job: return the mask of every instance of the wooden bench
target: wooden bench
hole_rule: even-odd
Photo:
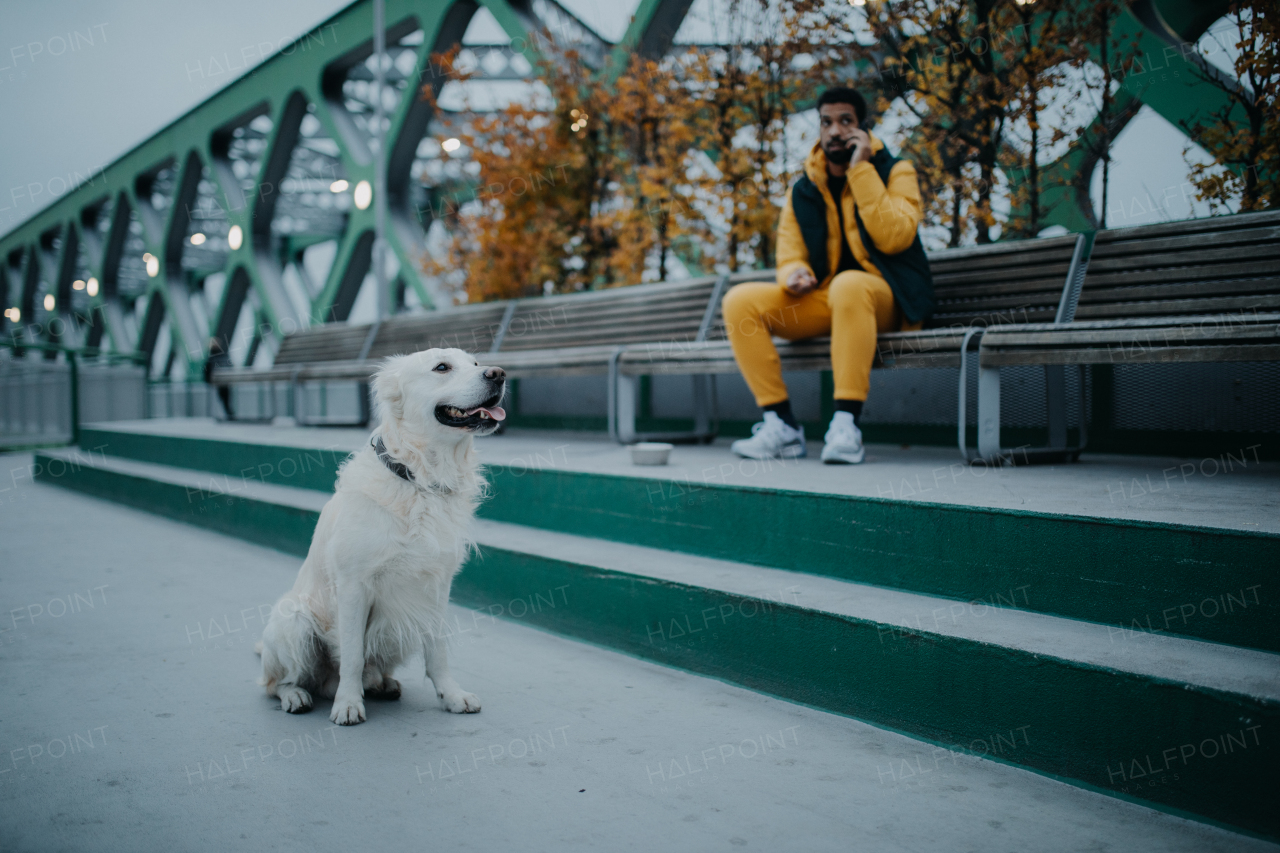
[[[370,416],[368,394],[363,388],[358,395],[360,409],[354,418],[310,413],[306,404],[307,383],[331,381],[354,381],[367,383],[383,357],[435,347],[456,347],[472,351],[485,351],[491,348],[502,327],[502,321],[508,309],[506,303],[486,303],[452,310],[394,317],[381,322],[355,325],[339,323],[316,326],[285,336],[271,368],[220,368],[213,371],[212,381],[219,386],[252,383],[288,383],[292,397],[295,420],[304,425],[366,424]],[[274,394],[267,394],[270,402],[263,413],[265,420],[275,416]]]
[[[717,305],[732,276],[721,276],[616,288],[583,293],[485,303],[420,314],[403,315],[375,323],[357,325],[333,324],[315,327],[286,336],[271,369],[221,368],[212,373],[215,385],[286,382],[292,390],[295,417],[300,424],[352,423],[352,419],[312,415],[305,406],[305,387],[308,382],[353,381],[367,383],[383,357],[437,347],[455,347],[476,353],[502,353],[501,364],[512,378],[605,374],[618,347],[645,341],[689,341],[705,339],[711,327],[708,306]],[[680,435],[665,437],[707,439],[713,437],[710,393],[704,388],[699,396],[696,436]],[[366,392],[354,422],[365,424],[370,416]]]
[[[976,343],[974,331],[1048,321],[1069,322],[1087,267],[1092,235],[1081,234],[1046,239],[1019,241],[929,253],[938,308],[921,331],[880,334],[874,367],[886,369],[965,367],[965,352]],[[634,380],[641,375],[730,374],[739,372],[729,344],[722,333],[703,343],[650,342],[644,345],[626,347],[614,360],[616,391],[611,398],[619,401],[616,413],[611,404],[610,419],[620,424],[615,433],[625,441],[633,431],[634,413],[626,404],[634,397]],[[784,371],[830,370],[830,343],[828,337],[797,342],[776,342]],[[962,450],[965,446],[966,397],[964,374],[961,370],[958,438]],[[1057,453],[1078,452],[1079,448],[1067,448],[1064,441]],[[724,326],[717,312],[715,326]],[[770,275],[757,272],[756,279]]]
[[[301,391],[307,381],[368,380],[382,356],[442,345],[489,352],[512,378],[608,374],[610,435],[624,444],[644,439],[709,440],[715,436],[713,375],[737,372],[720,313],[722,294],[734,283],[772,278],[772,271],[752,271],[729,275],[493,303],[393,318],[376,325],[316,327],[286,337],[272,369],[220,369],[214,372],[215,384],[287,381],[294,390],[294,410],[299,423],[333,423],[331,419],[308,416]],[[958,367],[974,328],[1031,323],[1060,316],[1073,284],[1077,291],[1087,262],[1089,239],[1084,235],[1069,236],[939,252],[931,255],[938,308],[925,330],[880,335],[877,368]],[[691,433],[642,435],[636,431],[636,392],[640,375],[692,374],[695,429]],[[779,344],[785,370],[826,370],[831,366],[828,339]],[[368,411],[364,401],[360,421],[367,421]],[[957,420],[964,431],[963,407]]]
[[[1073,324],[1025,324],[987,330],[981,337],[979,352],[978,417],[978,455],[987,460],[1009,455],[999,444],[1000,406],[1000,368],[1015,365],[1044,365],[1047,371],[1060,373],[1069,365],[1133,364],[1274,361],[1280,359],[1280,210],[1098,232]]]

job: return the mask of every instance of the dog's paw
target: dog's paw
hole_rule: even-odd
[[[336,699],[330,717],[331,721],[339,725],[354,725],[365,721],[366,717],[363,702],[359,700],[350,700]]]
[[[471,693],[459,692],[446,695],[440,693],[440,698],[446,710],[452,713],[478,713],[481,709],[481,705],[477,696]]]
[[[313,703],[311,695],[305,690],[299,687],[291,685],[277,688],[277,694],[281,703],[281,709],[287,712],[296,714],[305,713],[312,709]]]
[[[401,699],[401,684],[396,680],[389,677],[385,677],[379,686],[371,689],[366,688],[365,694],[367,698],[370,698],[387,701],[393,701]]]

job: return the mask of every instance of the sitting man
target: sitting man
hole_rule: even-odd
[[[733,442],[732,452],[748,458],[793,458],[806,456],[804,433],[792,412],[773,335],[793,341],[830,334],[836,411],[825,437],[822,459],[825,463],[862,463],[865,454],[858,422],[866,399],[879,332],[918,329],[933,309],[933,288],[928,262],[916,230],[922,218],[922,205],[914,166],[891,156],[881,141],[860,127],[866,120],[866,101],[852,88],[831,88],[819,97],[820,139],[806,159],[805,174],[794,184],[782,211],[777,232],[777,283],[741,283],[724,297],[723,314],[736,361],[765,418],[753,427],[753,437]]]

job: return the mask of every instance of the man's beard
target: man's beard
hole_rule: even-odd
[[[846,148],[841,143],[837,142],[823,149],[825,153],[828,161],[837,165],[845,165],[850,162],[854,153],[854,148],[850,147]]]

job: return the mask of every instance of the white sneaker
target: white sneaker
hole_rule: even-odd
[[[850,412],[836,412],[824,438],[824,445],[821,455],[822,462],[829,464],[857,464],[863,462],[865,454],[861,433]]]
[[[765,411],[763,422],[753,425],[751,438],[738,440],[732,443],[731,451],[740,456],[753,459],[798,458],[806,456],[806,448],[803,427],[797,429],[786,424],[775,412]]]

